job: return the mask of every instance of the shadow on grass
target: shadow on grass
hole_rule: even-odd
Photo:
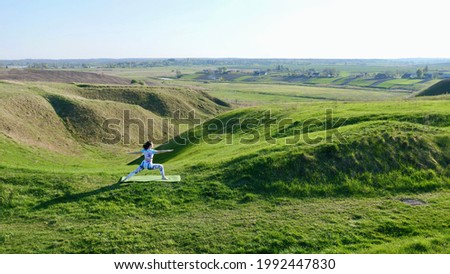
[[[133,165],[140,165],[143,160],[144,160],[144,156],[143,155],[135,159],[128,163],[127,164],[128,166]]]
[[[37,210],[45,209],[53,205],[61,204],[65,203],[78,202],[78,201],[86,198],[92,196],[102,193],[115,190],[119,188],[124,185],[116,181],[116,183],[99,188],[91,191],[73,194],[69,194],[46,201],[38,205],[37,205],[32,209]]]

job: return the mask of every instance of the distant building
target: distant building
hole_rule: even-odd
[[[379,80],[388,79],[393,78],[388,75],[384,73],[379,73],[375,75],[374,79]]]
[[[254,75],[260,76],[264,75],[268,75],[267,71],[254,71]]]
[[[407,73],[403,74],[401,78],[404,79],[411,79],[415,78],[415,75],[411,73]]]

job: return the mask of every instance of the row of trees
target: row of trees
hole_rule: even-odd
[[[428,74],[429,68],[428,70],[428,66],[426,66],[423,68],[416,69],[418,70],[416,72],[417,78],[421,78],[419,79],[423,78],[425,74]]]
[[[282,65],[278,65],[271,69],[264,69],[254,70],[252,74],[261,75],[266,75],[272,73],[287,73],[288,76],[293,76],[316,77],[335,77],[339,76],[339,72],[333,68],[326,68],[321,70],[317,70],[313,68],[307,69],[299,69],[293,70],[289,68]],[[231,72],[225,67],[219,67],[215,70],[203,70],[204,73],[213,74],[225,74]],[[236,70],[233,72],[241,72],[240,70]]]
[[[289,70],[288,68],[280,71],[286,71],[288,72],[288,76],[294,76],[315,77],[324,77],[331,78],[338,77],[339,75],[339,71],[338,71],[334,68],[325,68],[321,70],[317,70],[313,68],[305,69]],[[278,71],[280,70],[275,70]]]

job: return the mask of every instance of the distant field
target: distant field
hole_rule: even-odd
[[[404,89],[419,90],[432,85],[441,80],[432,80],[424,82],[420,79],[395,79],[391,80],[388,80],[376,86],[378,87],[391,89],[395,89],[395,88],[399,89],[404,88]]]
[[[231,103],[249,105],[274,103],[278,102],[289,103],[316,100],[359,101],[382,100],[402,99],[411,95],[407,92],[400,92],[365,90],[338,88],[289,85],[271,84],[262,84],[214,83],[199,85],[202,87],[207,88],[208,92],[212,95],[227,101]]]
[[[370,86],[378,80],[372,79],[358,78],[348,83],[347,85],[363,87],[367,87]]]
[[[110,84],[123,85],[127,85],[131,82],[127,79],[99,73],[92,73],[84,71],[62,70],[52,70],[30,69],[6,69],[4,70],[0,70],[0,80],[26,81],[41,82],[49,82],[70,83],[74,82],[81,83]]]
[[[335,80],[336,82],[336,78],[314,78],[312,79],[307,81],[304,83],[313,84],[332,84]]]
[[[369,78],[357,78],[354,76],[357,72],[376,72],[384,67],[373,67],[368,70],[362,66],[352,67],[352,69],[347,71],[342,71],[338,77],[334,78],[321,78],[299,79],[290,80],[286,73],[273,73],[266,75],[256,76],[252,74],[252,70],[245,70],[246,73],[240,72],[221,75],[219,74],[206,74],[202,72],[205,68],[213,71],[218,68],[211,66],[169,66],[167,67],[155,67],[143,69],[125,69],[121,68],[109,69],[97,69],[91,70],[106,74],[123,77],[129,79],[144,80],[150,83],[165,84],[170,84],[166,78],[172,79],[181,85],[186,84],[200,84],[204,82],[215,83],[245,83],[303,85],[327,85],[334,86],[338,85],[347,86],[351,88],[356,87],[391,89],[395,89],[409,91],[418,91],[432,85],[439,80],[426,81],[422,83],[421,79],[392,79],[375,84],[380,80]],[[181,72],[181,77],[177,79],[176,71]],[[347,67],[342,67],[342,68],[347,69]],[[362,69],[360,71],[356,68]]]
[[[189,77],[196,77],[195,73],[209,67],[183,66],[166,66],[164,67],[154,67],[141,69],[139,68],[134,69],[134,68],[125,69],[119,68],[108,69],[104,68],[98,69],[91,69],[92,71],[126,78],[131,79],[152,81],[157,80],[160,78],[176,78],[176,70],[180,71],[181,74],[186,75],[193,75]]]
[[[237,74],[214,75],[214,74],[207,75],[199,73],[191,74],[183,75],[180,80],[189,81],[205,81],[215,83],[225,82],[228,83],[243,83],[278,84],[315,85],[326,86],[332,86],[339,85],[351,87],[381,88],[386,89],[395,89],[409,91],[417,91],[431,85],[439,80],[424,81],[421,79],[391,79],[381,80],[370,78],[358,78],[347,73],[344,73],[345,77],[341,76],[333,78],[324,77],[314,78],[304,78],[292,76],[289,77],[275,74],[260,76]]]

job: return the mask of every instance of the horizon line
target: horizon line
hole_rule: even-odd
[[[193,59],[213,59],[246,60],[418,60],[450,60],[450,57],[393,57],[389,58],[373,57],[362,58],[354,57],[337,58],[317,57],[304,57],[300,58],[294,57],[121,57],[117,58],[111,57],[92,57],[88,58],[30,58],[8,59],[0,59],[0,61],[34,61],[32,60],[41,61],[47,61],[80,60],[165,60],[172,59],[176,60]]]

